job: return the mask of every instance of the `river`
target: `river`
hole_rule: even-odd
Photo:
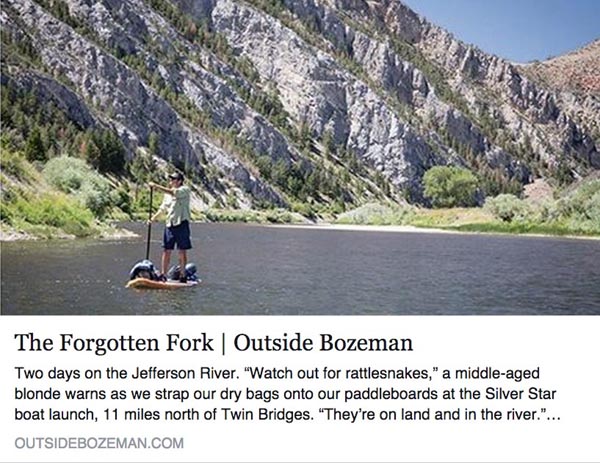
[[[458,315],[515,315],[600,314],[600,241],[570,239],[464,234],[404,233],[334,230],[231,224],[193,224],[194,247],[189,260],[197,263],[203,281],[199,287],[175,291],[133,290],[124,288],[130,267],[145,255],[145,227],[141,224],[128,224],[128,228],[140,234],[140,238],[123,240],[88,240],[2,243],[2,314],[40,314],[63,315],[96,314],[267,315],[333,314]],[[154,226],[151,259],[157,264],[160,257],[160,226]]]

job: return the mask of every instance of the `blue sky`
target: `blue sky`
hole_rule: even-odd
[[[542,60],[574,50],[600,37],[600,0],[401,0],[407,5],[432,22],[447,29],[462,41],[476,45],[483,50],[517,62],[526,62],[536,59]]]

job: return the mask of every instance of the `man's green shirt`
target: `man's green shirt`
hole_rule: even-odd
[[[160,210],[166,212],[167,217],[166,220],[166,226],[171,227],[179,225],[185,220],[189,221],[191,217],[190,212],[190,189],[186,186],[181,186],[175,190],[175,195],[165,194],[163,201],[160,207]]]

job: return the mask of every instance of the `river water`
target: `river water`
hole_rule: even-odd
[[[199,287],[173,291],[139,290],[125,289],[129,270],[145,253],[145,226],[129,223],[128,228],[141,234],[139,239],[100,241],[67,241],[2,243],[2,267],[1,306],[3,314],[45,314],[62,315],[85,314],[182,314],[187,315],[274,314],[285,315],[314,314],[392,314],[431,315],[600,314],[600,241],[506,236],[330,230],[231,224],[193,224],[194,245],[189,260],[197,263],[203,281]],[[151,259],[158,264],[160,255],[159,229],[158,225],[153,232]]]

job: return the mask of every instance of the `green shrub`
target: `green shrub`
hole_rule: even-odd
[[[424,193],[427,198],[430,199],[432,206],[437,208],[444,207],[468,207],[476,205],[476,195],[478,187],[478,181],[474,174],[467,169],[451,166],[435,166],[427,171],[423,177]]]
[[[600,191],[594,194],[587,202],[586,214],[590,221],[600,230]]]
[[[255,211],[232,210],[224,209],[209,209],[203,212],[207,220],[211,222],[237,222],[264,223],[265,221],[264,217],[259,212]]]
[[[25,164],[25,159],[21,153],[13,150],[8,146],[8,141],[2,140],[0,163],[0,167],[3,173],[15,177],[20,180],[25,180],[27,168]]]
[[[547,222],[554,223],[562,223],[568,228],[576,232],[595,233],[600,233],[600,180],[592,180],[582,184],[577,188],[555,202],[550,206],[548,217],[546,217]]]
[[[292,212],[294,212],[308,218],[314,218],[315,216],[315,212],[313,208],[310,204],[306,203],[298,202],[292,202],[291,207]]]
[[[129,193],[126,188],[121,187],[112,193],[113,203],[117,207],[122,211],[127,214],[131,214],[132,210],[131,198]]]
[[[115,199],[111,193],[112,188],[109,182],[103,177],[90,168],[83,160],[66,156],[62,156],[49,160],[42,172],[45,179],[51,184],[63,192],[75,194],[83,204],[87,207],[98,217],[103,217],[106,213],[114,204]]]
[[[212,222],[227,222],[250,223],[290,223],[294,221],[294,217],[290,212],[282,209],[276,209],[264,211],[244,210],[220,209],[213,209],[206,209],[203,213],[205,220]]]
[[[149,209],[150,205],[150,189],[143,185],[138,185],[135,187],[137,190],[133,203],[132,208],[134,212],[144,214],[148,214]],[[156,190],[152,192],[152,209],[153,213],[157,211],[158,207],[161,205],[164,195],[162,192]]]
[[[113,197],[111,194],[110,184],[105,181],[101,182],[97,181],[99,179],[91,179],[83,183],[77,195],[82,201],[85,206],[89,209],[98,217],[103,217],[111,206],[113,205]]]
[[[512,222],[516,220],[524,220],[528,218],[531,210],[527,203],[524,201],[511,194],[502,194],[492,198],[487,198],[484,207],[485,209],[504,222]]]
[[[564,205],[563,203],[564,213],[569,215],[578,214],[586,216],[588,211],[593,205],[594,200],[593,199],[600,191],[600,180],[593,180],[583,184],[564,198],[563,197]]]
[[[14,214],[14,210],[8,202],[3,198],[0,202],[0,221],[4,223],[9,225],[13,223]]]
[[[83,160],[65,156],[61,156],[50,160],[43,169],[43,176],[50,184],[62,191],[69,193],[80,189],[86,175],[92,172],[88,165]]]
[[[342,214],[337,218],[336,223],[345,224],[383,225],[399,225],[408,223],[415,214],[414,209],[410,207],[393,206],[395,207],[372,203],[360,207]]]
[[[43,225],[61,229],[68,233],[78,236],[85,236],[92,229],[94,222],[94,218],[92,213],[77,202],[61,194],[51,194],[40,197],[24,198],[18,198],[14,204],[14,215],[26,223],[34,225]]]
[[[264,212],[264,216],[267,222],[280,224],[285,223],[293,223],[293,217],[291,213],[287,211],[283,210],[269,210]]]
[[[581,192],[576,191],[574,194],[560,201],[562,207],[561,212],[561,218],[571,229],[595,233],[600,233],[600,191],[593,194],[592,188],[585,188],[585,191]]]

